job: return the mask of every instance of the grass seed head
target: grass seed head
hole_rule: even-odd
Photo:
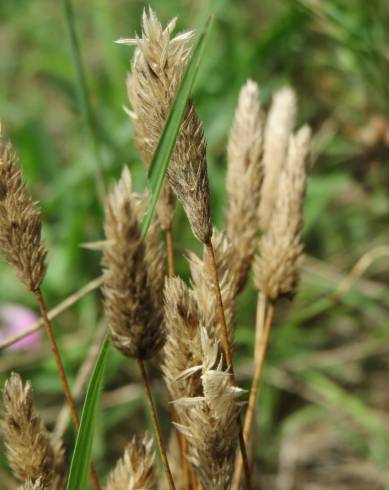
[[[135,436],[125,449],[123,457],[119,459],[114,469],[109,476],[105,490],[157,490],[158,486],[158,482],[157,473],[154,461],[155,455],[152,446],[152,440],[150,436],[146,434],[142,439]]]
[[[265,125],[264,152],[263,165],[264,163],[264,178],[261,193],[259,213],[260,226],[263,232],[266,230],[270,222],[275,202],[279,177],[287,155],[290,135],[291,135],[295,124],[296,114],[296,96],[293,90],[286,86],[275,93]]]
[[[189,457],[191,462],[197,470],[203,488],[218,490],[227,490],[230,486],[233,473],[239,430],[238,420],[241,404],[239,398],[242,390],[231,385],[230,374],[223,369],[223,357],[218,342],[210,339],[205,328],[201,328],[201,342],[203,355],[201,380],[203,391],[202,396],[176,400],[176,406],[182,407],[182,423],[177,426],[189,441]]]
[[[189,42],[192,37],[192,32],[186,32],[173,37],[172,33],[177,19],[172,20],[164,30],[153,11],[149,9],[148,13],[144,11],[141,38],[123,40],[119,42],[136,46],[132,64],[132,72],[127,81],[128,93],[132,108],[130,113],[134,123],[137,143],[145,162],[150,162],[158,143],[167,118],[179,87],[191,52]],[[189,102],[169,165],[167,175],[169,185],[184,207],[195,236],[204,243],[209,242],[212,232],[210,212],[210,202],[206,160],[206,148],[202,125],[196,113],[192,102]],[[164,212],[159,213],[159,218],[165,228],[171,223],[171,216],[166,211],[172,208],[173,199],[166,188],[162,195]]]
[[[158,352],[164,343],[165,337],[163,323],[162,296],[162,287],[163,275],[159,264],[165,264],[161,257],[161,248],[155,248],[156,239],[153,235],[157,230],[152,231],[151,241],[141,239],[141,235],[139,217],[143,209],[141,199],[132,193],[131,177],[127,168],[124,168],[121,178],[108,197],[106,205],[106,213],[105,230],[107,241],[103,250],[104,284],[103,288],[105,310],[108,321],[109,336],[114,346],[120,351],[127,356],[143,359],[150,358]]]
[[[310,145],[310,130],[306,125],[290,138],[287,159],[280,176],[273,213],[268,228],[262,237],[259,244],[259,253],[254,266],[254,278],[256,287],[270,299],[274,301],[282,296],[290,296],[294,294],[298,283],[299,271],[303,248],[301,237],[303,222],[303,203],[307,178],[307,161]]]
[[[63,471],[63,453],[62,444],[54,444],[50,435],[46,430],[41,418],[36,412],[33,406],[32,389],[30,381],[23,386],[20,376],[13,372],[5,384],[3,398],[4,410],[1,423],[9,464],[15,477],[23,481],[31,480],[32,489],[39,488],[37,480],[41,482],[42,488],[53,489],[58,487]]]
[[[33,202],[22,179],[21,171],[18,166],[16,156],[9,144],[5,143],[2,137],[0,127],[0,252],[9,264],[15,268],[20,278],[29,290],[36,291],[40,286],[46,272],[45,260],[47,252],[45,244],[41,240],[41,213],[36,203]]]
[[[263,124],[264,115],[261,110],[259,98],[259,90],[256,83],[250,80],[241,88],[241,90],[232,128],[230,133],[228,145],[227,190],[229,202],[226,218],[226,232],[234,252],[234,260],[229,264],[237,278],[237,287],[239,291],[244,287],[255,251],[257,241],[256,237],[258,230],[258,208],[263,171],[262,166]]]

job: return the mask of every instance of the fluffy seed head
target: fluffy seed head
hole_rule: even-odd
[[[260,106],[258,85],[249,79],[241,90],[232,128],[230,134],[228,145],[227,189],[229,202],[226,216],[226,232],[234,252],[234,259],[230,265],[236,275],[238,291],[244,287],[255,251],[258,226],[258,209],[263,170],[262,169],[263,115]]]
[[[157,474],[154,462],[155,456],[152,447],[152,438],[146,434],[142,439],[135,437],[132,440],[126,447],[123,457],[119,459],[114,469],[109,476],[105,489],[106,490],[156,490],[158,486]]]
[[[41,239],[41,214],[39,208],[32,200],[22,179],[21,172],[18,166],[16,157],[9,144],[5,143],[2,137],[0,127],[0,252],[9,264],[14,267],[23,283],[32,291],[36,291],[40,286],[45,274],[45,266],[46,248]]]
[[[23,485],[19,487],[19,490],[45,490],[45,486],[43,484],[41,479],[39,479],[34,482],[30,481],[32,480],[27,480]]]
[[[296,135],[290,137],[287,159],[285,166],[281,173],[272,217],[268,228],[260,240],[259,253],[254,266],[254,278],[256,287],[270,299],[274,301],[282,296],[292,296],[295,292],[299,276],[299,267],[303,249],[301,237],[303,222],[303,202],[306,185],[307,175],[306,166],[310,143],[310,129],[306,126],[298,131]]]
[[[230,486],[233,471],[239,431],[238,418],[241,404],[239,400],[241,390],[231,385],[230,374],[223,370],[223,358],[218,343],[213,341],[208,337],[206,329],[202,327],[201,334],[203,356],[201,380],[203,391],[202,396],[179,399],[174,403],[182,408],[182,424],[178,424],[178,428],[189,441],[189,457],[191,462],[196,468],[203,488],[218,490],[227,490]]]
[[[199,311],[195,296],[192,290],[178,277],[166,278],[165,291],[165,319],[167,335],[167,339],[163,350],[164,358],[162,369],[171,399],[200,395],[201,387],[199,376],[192,376],[180,379],[180,373],[189,371],[202,364],[202,354],[200,340],[200,327]]]
[[[103,250],[104,284],[103,288],[105,312],[107,316],[109,336],[114,346],[120,351],[127,356],[143,359],[151,358],[162,347],[165,338],[163,325],[162,296],[162,287],[163,275],[160,269],[160,263],[165,263],[153,255],[153,247],[148,248],[141,236],[140,226],[138,217],[142,208],[141,201],[132,192],[131,179],[128,169],[124,168],[121,178],[107,199],[105,229],[107,241]]]
[[[128,93],[132,107],[131,115],[134,123],[138,145],[145,161],[150,161],[155,150],[184,73],[191,50],[188,43],[193,33],[188,32],[171,37],[177,19],[173,19],[164,30],[154,13],[150,8],[148,14],[144,11],[143,20],[143,30],[141,38],[121,40],[124,44],[136,45],[132,66],[132,73],[128,80]],[[205,143],[202,125],[196,113],[192,102],[189,102],[168,169],[167,176],[170,187],[183,205],[195,236],[206,244],[210,239],[212,232],[209,201],[209,190],[206,164]],[[167,216],[160,218],[168,224]]]
[[[267,119],[265,128],[264,151],[264,178],[261,193],[261,197],[259,209],[259,218],[262,231],[266,230],[269,224],[274,206],[277,190],[278,181],[280,176],[281,170],[284,164],[288,149],[289,139],[295,125],[296,113],[296,97],[294,92],[290,87],[285,87],[275,93]]]
[[[32,482],[26,484],[35,489],[40,488],[37,479],[44,488],[59,488],[55,486],[60,480],[58,469],[63,470],[63,452],[61,444],[54,447],[51,437],[46,430],[40,417],[36,412],[33,406],[32,391],[31,385],[28,381],[24,387],[18,374],[12,373],[10,378],[5,383],[3,398],[4,410],[1,423],[9,464],[15,477],[23,481],[28,479]]]

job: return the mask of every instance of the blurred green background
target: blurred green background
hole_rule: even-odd
[[[240,87],[250,77],[259,83],[264,107],[268,107],[272,92],[288,83],[295,88],[299,99],[298,124],[308,122],[314,130],[314,160],[305,207],[306,258],[299,293],[294,302],[280,305],[271,340],[257,416],[257,443],[255,447],[257,488],[298,489],[385,489],[389,480],[389,266],[389,5],[387,0],[216,1],[162,0],[149,2],[164,24],[176,15],[180,31],[201,26],[209,12],[216,16],[195,90],[195,101],[206,131],[213,214],[216,225],[222,227],[225,202],[226,143]],[[132,140],[132,126],[121,106],[127,105],[125,82],[133,50],[113,43],[115,39],[140,33],[140,20],[144,2],[128,0],[74,0],[74,23],[79,39],[97,145],[95,152],[81,109],[63,5],[61,1],[39,0],[7,0],[0,2],[0,117],[4,130],[18,152],[28,185],[34,197],[41,202],[44,218],[44,234],[49,246],[48,272],[44,286],[50,308],[99,274],[99,253],[81,248],[79,244],[102,239],[102,213],[95,186],[96,164],[100,167],[107,185],[118,176],[124,163],[131,167],[138,190],[145,186],[145,174]],[[146,424],[141,393],[132,364],[111,352],[95,454],[98,471],[104,476],[134,431]],[[53,363],[44,338],[39,348],[26,352],[10,351],[0,352],[0,384],[13,369],[34,383],[36,402],[50,427],[54,423],[63,399]],[[102,315],[99,293],[89,295],[54,321],[69,376],[74,379],[93,339]],[[236,319],[236,354],[240,384],[249,388],[254,334],[255,293],[250,284],[242,296]],[[0,262],[0,302],[35,307],[9,267]],[[181,210],[177,212],[174,228],[178,272],[187,277],[188,269],[182,253],[189,248],[199,251]],[[154,387],[159,398],[167,437],[169,428],[166,395],[156,369]],[[1,473],[8,471],[1,451]],[[73,434],[67,434],[67,442],[72,446]]]

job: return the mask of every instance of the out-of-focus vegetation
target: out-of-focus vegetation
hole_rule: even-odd
[[[306,256],[298,298],[281,306],[272,335],[257,415],[256,462],[263,488],[300,489],[314,483],[320,488],[383,489],[389,480],[389,360],[389,33],[389,6],[386,0],[307,0],[295,1],[241,0],[198,1],[158,0],[150,3],[165,22],[177,14],[180,29],[196,28],[212,10],[216,16],[194,97],[206,131],[213,212],[217,226],[223,225],[225,162],[225,146],[239,90],[249,76],[259,82],[266,107],[274,89],[290,83],[299,95],[299,123],[308,122],[314,130],[314,160],[305,209]],[[19,155],[30,190],[42,205],[45,224],[44,233],[49,245],[49,267],[44,286],[51,307],[99,273],[99,253],[81,248],[79,244],[102,239],[102,212],[96,190],[96,159],[81,112],[62,2],[15,0],[0,3],[0,118]],[[131,50],[113,43],[116,38],[132,36],[139,29],[143,2],[124,0],[74,0],[76,26],[85,67],[99,157],[106,183],[118,176],[124,162],[130,164],[138,189],[144,186],[145,174],[132,140],[132,127],[122,107],[127,104],[125,85]],[[126,441],[144,420],[143,401],[131,363],[111,352],[95,451],[98,471],[103,474],[121,452]],[[39,348],[26,353],[2,352],[0,359],[1,385],[11,368],[33,382],[38,405],[47,421],[53,423],[63,399],[55,368],[44,340]],[[92,293],[55,321],[67,371],[74,379],[101,321],[100,295]],[[255,294],[250,285],[243,295],[236,321],[235,353],[240,383],[249,387],[254,332]],[[27,295],[8,266],[2,263],[0,301],[34,307],[31,296]],[[178,210],[174,227],[179,274],[188,274],[182,254],[188,247],[197,249],[182,210]],[[154,385],[160,400],[167,400],[161,382]],[[167,433],[167,407],[161,407]],[[1,471],[7,470],[0,450]]]

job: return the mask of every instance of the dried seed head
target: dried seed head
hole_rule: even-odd
[[[243,288],[247,280],[248,274],[255,251],[256,245],[256,237],[258,229],[258,209],[263,170],[262,169],[263,121],[264,117],[260,107],[258,85],[250,79],[241,90],[233,124],[229,137],[228,148],[227,187],[229,204],[226,216],[226,232],[234,252],[234,260],[230,263],[238,282],[237,286],[239,291]]]
[[[35,481],[39,480],[44,488],[58,488],[57,484],[60,480],[59,468],[63,473],[62,446],[53,446],[51,437],[46,430],[40,417],[34,410],[31,385],[28,381],[24,387],[18,374],[12,373],[10,378],[6,381],[3,395],[4,411],[1,424],[9,463],[15,477],[21,480],[29,480],[38,486],[31,486],[35,489],[40,487]]]
[[[296,113],[296,97],[294,92],[290,87],[285,87],[274,94],[273,101],[267,119],[265,128],[264,151],[264,178],[261,192],[261,196],[259,210],[259,217],[261,229],[265,231],[269,225],[275,202],[278,182],[282,168],[284,164],[288,149],[289,139],[295,125]]]
[[[143,159],[147,162],[151,160],[182,79],[191,50],[188,43],[192,36],[191,31],[171,37],[177,19],[173,19],[164,30],[154,13],[150,8],[148,14],[144,11],[142,38],[120,40],[119,42],[136,46],[132,66],[132,73],[128,81],[128,93],[132,107],[131,115],[134,122],[136,137]],[[169,185],[184,207],[194,233],[199,240],[205,243],[209,242],[212,232],[209,201],[209,190],[206,164],[205,143],[202,125],[194,109],[193,103],[189,102],[171,159],[167,174]],[[166,217],[159,220],[169,221]]]
[[[218,338],[221,338],[220,326],[218,318],[215,295],[210,293],[214,287],[210,259],[206,250],[204,250],[203,259],[192,253],[188,254],[189,263],[192,277],[194,294],[199,307],[200,317],[200,323],[204,325],[218,333]],[[212,240],[215,253],[216,263],[221,291],[227,326],[231,327],[234,313],[238,279],[231,267],[234,257],[234,253],[225,235],[215,229]],[[230,337],[232,337],[232,331],[230,327]]]
[[[163,351],[164,356],[162,369],[171,399],[200,395],[201,390],[200,374],[184,379],[178,377],[182,373],[202,364],[202,355],[199,328],[200,324],[198,306],[194,294],[179,277],[166,278],[165,291],[165,319],[167,338]]]
[[[32,480],[27,480],[23,485],[19,487],[19,490],[45,490],[48,488],[44,486],[41,479],[39,479],[34,482],[30,481]]]
[[[201,337],[203,353],[202,373],[201,378],[203,390],[203,396],[182,399],[176,400],[175,405],[182,407],[182,424],[176,424],[178,428],[189,441],[189,457],[192,464],[196,467],[203,488],[211,488],[215,490],[227,490],[230,486],[233,471],[239,431],[238,420],[241,405],[239,398],[242,390],[231,385],[230,374],[223,370],[223,358],[219,345],[208,337],[206,329],[201,328]]]
[[[103,289],[105,310],[108,321],[109,336],[114,346],[125,355],[141,359],[147,359],[157,353],[162,346],[165,338],[163,324],[162,297],[162,287],[159,283],[163,278],[158,261],[152,254],[153,247],[150,246],[155,238],[147,246],[141,238],[140,226],[138,217],[141,212],[142,205],[139,199],[132,192],[131,179],[128,169],[125,167],[120,180],[107,199],[105,230],[107,241],[103,250],[104,284]]]
[[[152,438],[146,434],[142,439],[134,437],[130,443],[126,447],[123,457],[119,459],[114,469],[109,476],[107,482],[105,490],[157,490],[158,486],[158,481],[156,469],[154,462],[155,456],[152,447]]]
[[[29,290],[35,291],[39,288],[45,274],[45,266],[46,248],[41,239],[41,214],[39,209],[33,201],[22,180],[21,172],[17,164],[17,159],[10,146],[3,141],[0,127],[0,252],[9,264],[15,268],[20,278]]]
[[[274,301],[282,296],[292,296],[295,292],[299,275],[299,267],[302,255],[303,246],[301,240],[303,221],[303,202],[306,185],[307,175],[306,166],[310,143],[310,129],[306,126],[298,131],[296,135],[290,137],[288,152],[286,163],[281,173],[272,217],[268,228],[260,240],[259,253],[254,265],[254,274],[255,286],[266,295],[269,299]]]

